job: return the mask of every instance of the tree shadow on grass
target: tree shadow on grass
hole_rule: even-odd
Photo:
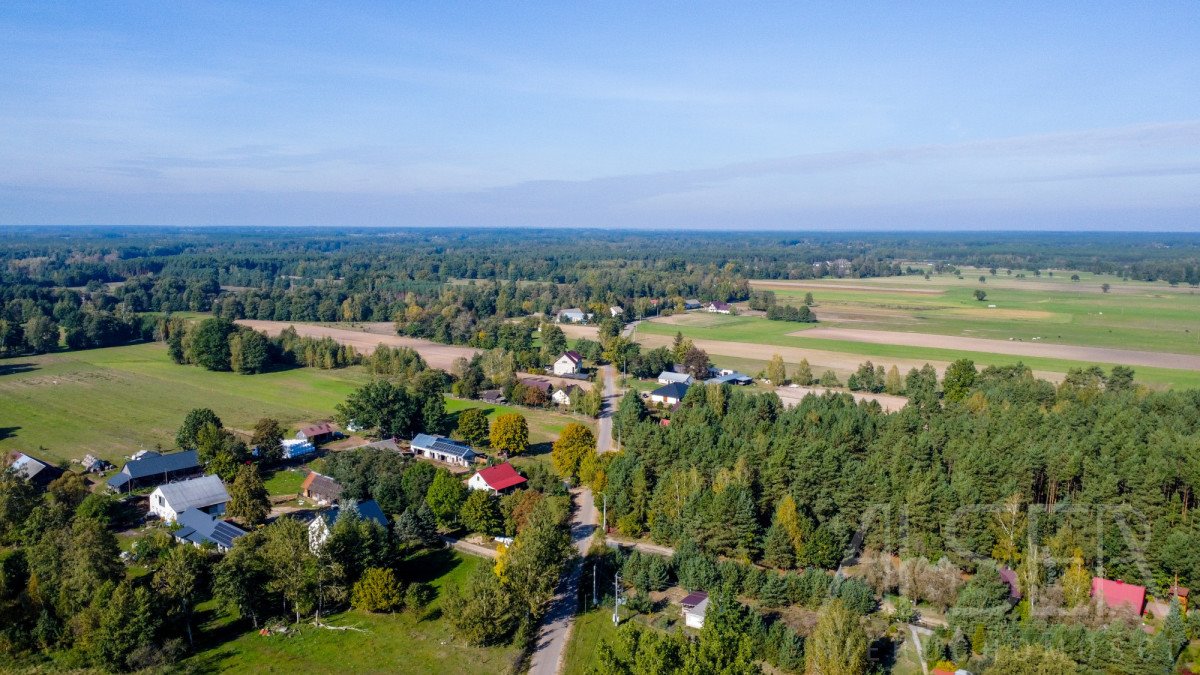
[[[10,427],[0,427],[0,441],[4,440],[8,438],[16,436],[21,427],[17,426]]]
[[[7,375],[25,373],[37,370],[41,367],[33,363],[24,362],[22,363],[0,363],[0,377]]]
[[[401,578],[407,581],[429,583],[443,576],[463,563],[450,548],[443,548],[426,551],[405,559],[398,566]]]
[[[543,443],[530,444],[526,452],[518,456],[525,457],[533,457],[543,455],[548,455],[552,452],[553,444],[550,442],[541,442]]]

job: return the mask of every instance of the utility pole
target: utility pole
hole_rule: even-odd
[[[593,607],[598,606],[597,581],[597,577],[598,563],[594,562],[593,577]]]
[[[621,602],[619,580],[619,572],[614,577],[614,603],[613,620],[614,626],[619,627],[619,619],[618,612]]]
[[[603,495],[603,509],[602,532],[607,535],[606,519],[607,509],[607,497],[605,492]]]

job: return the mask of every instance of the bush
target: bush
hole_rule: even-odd
[[[363,574],[361,579],[353,585],[352,604],[355,609],[371,612],[390,612],[401,606],[402,600],[399,585],[391,569],[383,568],[368,568]]]

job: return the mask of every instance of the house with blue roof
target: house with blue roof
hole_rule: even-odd
[[[215,516],[197,508],[192,508],[180,513],[176,521],[180,527],[173,532],[174,537],[182,543],[190,543],[198,547],[208,544],[213,545],[221,553],[227,552],[232,548],[234,540],[247,534],[244,530]]]
[[[109,478],[107,482],[108,487],[117,492],[129,492],[140,487],[160,484],[199,473],[201,468],[196,450],[190,450],[176,453],[163,454],[153,451],[144,451],[125,464],[120,471]]]
[[[418,434],[410,443],[411,449],[416,456],[464,467],[470,466],[478,455],[469,445],[440,435]]]
[[[334,525],[345,511],[354,511],[360,519],[376,523],[386,529],[389,521],[376,500],[347,500],[340,505],[322,511],[309,524],[309,543],[312,551],[316,554],[328,538]]]

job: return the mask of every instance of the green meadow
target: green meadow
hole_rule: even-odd
[[[329,419],[348,394],[371,378],[359,366],[335,370],[296,368],[248,376],[177,365],[170,360],[163,344],[149,343],[129,346],[61,353],[0,361],[0,451],[27,450],[50,460],[69,460],[90,453],[117,463],[140,448],[173,447],[176,430],[189,410],[199,407],[211,407],[228,427],[248,431],[260,417],[274,417],[293,430],[309,421]],[[469,407],[489,408],[492,417],[503,412],[519,412],[529,420],[533,456],[546,451],[568,421],[590,421],[554,411],[489,405],[482,402],[447,399],[450,414]],[[279,476],[281,482],[295,477]]]
[[[1021,362],[1035,370],[1066,373],[1069,369],[1094,365],[1090,362],[1065,359],[1008,355],[964,350],[866,343],[844,340],[809,338],[794,333],[818,326],[838,325],[842,327],[868,328],[861,323],[849,324],[826,323],[808,324],[769,320],[759,316],[733,316],[693,314],[682,318],[676,317],[677,323],[647,321],[638,325],[638,333],[671,336],[679,332],[690,338],[810,349],[858,355],[864,360],[898,359],[948,362],[963,358],[973,359],[980,367],[989,365],[1004,366]],[[1200,372],[1138,366],[1135,370],[1138,382],[1160,387],[1200,388]],[[871,327],[882,330],[902,330],[897,325]],[[715,361],[722,362],[724,357],[714,357]],[[1099,364],[1107,368],[1112,364]]]

